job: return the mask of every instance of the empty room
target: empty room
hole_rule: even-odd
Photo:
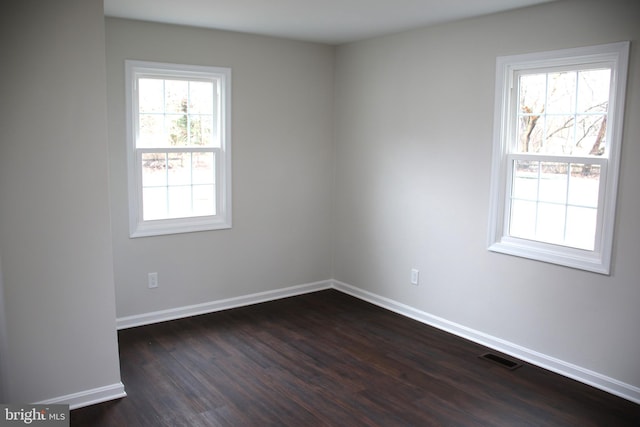
[[[0,424],[33,408],[67,408],[64,422],[80,426],[299,426],[303,425],[436,426],[636,426],[640,424],[640,171],[640,3],[636,0],[395,0],[291,1],[24,0],[3,8],[0,18],[0,393]]]

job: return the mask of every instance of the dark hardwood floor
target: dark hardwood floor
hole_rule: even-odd
[[[76,410],[71,413],[71,426],[427,426],[640,426],[640,406],[588,386],[525,363],[514,371],[477,357],[488,349],[333,290],[329,290],[247,307],[120,331],[119,336],[122,377],[129,397]]]

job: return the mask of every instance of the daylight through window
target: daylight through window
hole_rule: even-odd
[[[622,122],[628,43],[497,58],[496,121],[490,233],[490,249],[497,251],[599,272],[608,273],[611,248]]]
[[[224,228],[230,227],[230,165],[229,110],[230,70],[221,68],[184,66],[133,61],[127,61],[130,131],[129,173],[131,214],[131,237]]]

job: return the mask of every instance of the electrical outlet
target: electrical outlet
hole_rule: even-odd
[[[158,286],[158,273],[156,272],[151,272],[153,273],[148,273],[148,288],[152,289],[153,288],[157,288]]]
[[[410,281],[412,285],[419,285],[419,270],[414,268],[415,269],[411,269],[411,277]]]

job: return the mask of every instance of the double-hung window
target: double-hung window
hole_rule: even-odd
[[[125,65],[126,73],[128,165],[130,236],[135,237],[218,229],[231,228],[231,175],[230,106],[231,74],[229,68],[179,65],[128,60]]]
[[[606,274],[609,273],[614,227],[615,210],[629,42],[623,42],[584,48],[502,57],[497,58],[496,85],[496,98],[489,243],[489,250]]]

